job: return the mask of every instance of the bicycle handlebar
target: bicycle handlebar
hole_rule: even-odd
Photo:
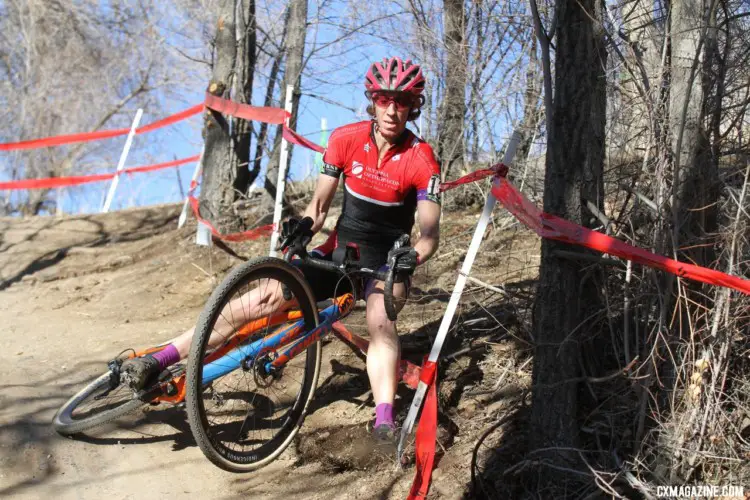
[[[388,262],[388,269],[385,271],[379,271],[361,267],[349,262],[338,264],[334,262],[313,257],[307,253],[306,247],[299,242],[293,242],[287,248],[284,254],[284,260],[290,262],[297,255],[304,263],[320,269],[345,274],[352,272],[370,277],[384,282],[384,304],[386,313],[389,320],[396,321],[397,317],[397,312],[393,300],[393,286],[395,279],[395,257]],[[404,235],[394,244],[394,248],[398,248],[404,245],[408,240],[408,235]]]

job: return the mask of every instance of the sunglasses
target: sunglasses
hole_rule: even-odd
[[[401,111],[410,108],[415,105],[415,100],[412,96],[401,94],[373,94],[372,99],[375,105],[381,108],[388,108],[392,102],[395,106],[396,110]]]

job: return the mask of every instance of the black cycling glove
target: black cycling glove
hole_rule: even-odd
[[[418,264],[418,255],[416,251],[413,247],[403,247],[391,250],[390,249],[388,256],[388,264],[400,273],[413,274]]]
[[[284,249],[295,243],[300,243],[304,248],[312,239],[313,235],[312,228],[314,221],[309,217],[305,217],[300,220],[295,217],[291,217],[281,224],[280,237],[280,248]]]

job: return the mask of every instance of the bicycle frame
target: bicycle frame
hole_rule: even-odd
[[[353,309],[355,301],[352,294],[348,293],[333,299],[331,305],[319,311],[319,323],[317,327],[305,332],[301,311],[297,310],[278,313],[269,317],[253,320],[244,325],[226,342],[209,355],[203,368],[202,384],[206,384],[241,367],[244,361],[246,368],[252,366],[246,361],[256,359],[262,354],[272,352],[276,353],[274,359],[269,359],[263,368],[269,373],[282,368],[288,362],[326,334],[333,333],[352,348],[360,351],[361,355],[366,356],[369,345],[368,341],[346,329],[338,320]],[[178,404],[184,401],[186,392],[185,373],[162,382],[155,390],[156,394],[151,401]],[[399,365],[400,378],[411,388],[415,389],[419,381],[420,367],[404,360],[400,360]],[[247,339],[260,330],[293,322],[247,345],[242,345]],[[135,353],[135,357],[160,351],[165,346],[159,346]]]
[[[334,323],[342,316],[348,314],[354,306],[354,298],[352,294],[347,293],[335,299],[332,304],[319,312],[319,326],[304,332],[304,320],[301,319],[249,344],[240,346],[227,353],[220,358],[204,365],[202,383],[206,384],[241,367],[246,368],[251,366],[248,361],[255,360],[265,353],[273,352],[277,354],[275,358],[267,361],[263,368],[269,373],[282,368],[291,359],[317,341],[323,335],[331,332]]]

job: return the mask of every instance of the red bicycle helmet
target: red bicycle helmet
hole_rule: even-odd
[[[392,57],[379,62],[374,62],[370,67],[366,75],[365,84],[367,92],[384,91],[394,91],[407,92],[420,96],[424,89],[425,81],[420,66],[408,60],[404,62],[398,57]]]

